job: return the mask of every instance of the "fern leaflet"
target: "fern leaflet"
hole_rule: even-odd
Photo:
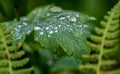
[[[20,73],[25,74],[31,73],[29,72],[33,69],[32,68],[26,69],[27,70],[23,69],[19,70],[18,68],[20,68],[24,66],[29,60],[29,58],[27,58],[21,59],[21,57],[26,53],[22,50],[17,50],[19,49],[19,45],[14,44],[13,45],[14,41],[11,37],[12,37],[11,34],[11,33],[10,29],[5,29],[5,26],[4,28],[1,24],[0,27],[0,54],[1,52],[0,57],[0,74],[22,74]]]
[[[117,60],[115,58],[113,62],[113,57],[116,57],[114,56],[119,49],[119,34],[120,32],[119,27],[120,23],[119,25],[120,19],[119,20],[120,14],[120,1],[113,7],[115,8],[111,9],[112,10],[108,12],[108,16],[107,14],[104,18],[106,20],[101,22],[101,27],[95,27],[95,29],[93,35],[91,35],[91,36],[88,43],[90,47],[94,53],[88,56],[86,55],[82,57],[86,58],[88,60],[92,60],[91,64],[86,65],[84,66],[80,66],[80,69],[87,68],[92,69],[97,72],[94,74],[118,74],[120,73],[120,69],[117,70],[117,68],[113,68],[109,66],[111,65],[112,66],[116,64],[117,64]],[[112,70],[112,71],[109,70],[113,69]]]

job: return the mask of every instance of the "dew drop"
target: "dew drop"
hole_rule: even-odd
[[[88,27],[88,25],[84,25],[84,27]]]
[[[52,30],[48,33],[52,34],[54,32]]]
[[[65,19],[65,17],[61,17],[58,19],[63,20]]]
[[[76,17],[79,17],[79,14],[76,14]]]
[[[55,29],[58,29],[58,27],[55,27]]]
[[[61,25],[58,25],[58,27],[61,27]]]
[[[95,20],[97,19],[93,17],[89,17],[90,20]]]
[[[47,13],[47,16],[50,16],[50,13]]]
[[[67,18],[70,18],[70,16],[67,16]]]
[[[50,35],[47,36],[50,37]]]
[[[52,12],[62,12],[62,9],[59,7],[53,7],[49,10]]]
[[[59,30],[55,30],[56,34],[58,31]]]
[[[18,24],[18,28],[21,28],[23,26],[19,25]]]
[[[40,32],[40,35],[43,35],[44,33],[45,32]]]
[[[69,19],[71,22],[76,22],[78,20],[74,17],[73,17]]]
[[[48,28],[50,27],[46,27],[46,30],[50,29]]]
[[[22,23],[26,26],[28,24],[24,22]]]
[[[34,30],[40,30],[41,28],[37,26],[36,27],[35,25]]]

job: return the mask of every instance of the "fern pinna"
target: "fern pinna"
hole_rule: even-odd
[[[21,57],[26,53],[22,50],[18,50],[20,46],[12,43],[14,43],[14,40],[10,37],[13,37],[11,35],[11,31],[7,29],[1,25],[0,26],[0,74],[29,74],[32,69],[33,68],[25,68],[24,70],[23,66],[28,63],[29,59],[30,58],[26,58],[22,59]]]
[[[100,26],[99,27],[95,27],[94,30],[93,34],[91,36],[88,40],[88,44],[92,50],[91,55],[84,55],[83,57],[88,60],[89,58],[90,62],[90,63],[86,65],[80,66],[80,70],[84,70],[86,69],[93,70],[93,74],[120,74],[120,67],[117,66],[117,67],[114,65],[118,63],[118,58],[115,58],[114,54],[115,55],[118,50],[119,52],[119,37],[120,29],[119,31],[120,19],[120,1],[113,7],[115,8],[110,9],[112,10],[107,13],[109,14],[104,17],[105,21],[102,21]],[[113,59],[114,58],[116,59]]]

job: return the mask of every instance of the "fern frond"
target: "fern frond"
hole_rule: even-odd
[[[27,62],[28,64],[29,58],[21,59],[21,58],[25,53],[26,52],[21,50],[17,50],[19,49],[18,45],[14,44],[14,39],[13,41],[10,29],[6,29],[3,25],[0,25],[0,47],[1,45],[0,52],[0,74],[17,74],[16,69],[18,69],[19,73],[23,73],[23,71],[19,71],[19,69],[17,68],[23,67]],[[24,74],[30,73],[31,69],[28,69]]]
[[[110,67],[111,66],[114,64],[117,64],[118,61],[114,59],[113,61],[113,56],[114,58],[116,54],[115,54],[119,49],[119,40],[120,42],[119,38],[120,30],[119,31],[120,19],[120,1],[113,7],[115,8],[110,9],[112,10],[108,12],[108,16],[107,14],[104,18],[106,20],[101,22],[101,27],[95,27],[94,30],[93,36],[92,34],[89,40],[88,44],[93,52],[95,52],[90,55],[86,55],[82,57],[86,60],[88,60],[92,63],[91,64],[87,64],[87,65],[80,66],[80,69],[94,69],[95,72],[96,70],[95,74],[119,74],[120,72],[119,70],[116,69],[118,68]],[[91,60],[92,58],[92,62]],[[95,57],[92,57],[93,56]],[[96,66],[93,66],[94,65]],[[114,71],[115,70],[117,71]]]

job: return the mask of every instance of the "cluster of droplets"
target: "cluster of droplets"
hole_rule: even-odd
[[[13,38],[14,36],[17,41],[24,40],[25,39],[25,35],[28,34],[30,34],[32,30],[32,27],[30,25],[29,26],[27,22],[20,22],[16,23],[16,25],[14,29],[11,33],[13,34]]]

